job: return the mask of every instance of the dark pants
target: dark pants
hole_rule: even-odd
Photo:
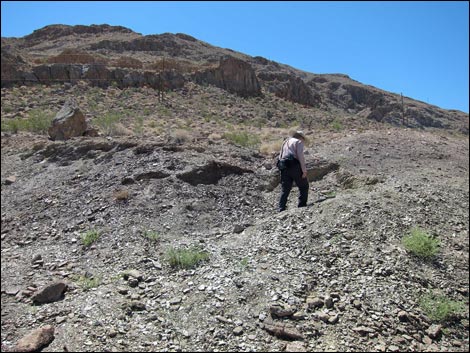
[[[298,162],[284,170],[281,171],[281,194],[279,202],[279,211],[282,211],[286,209],[286,204],[294,182],[294,180],[299,190],[298,207],[305,207],[307,203],[309,186],[308,179],[306,178],[302,178],[302,172],[300,164]]]

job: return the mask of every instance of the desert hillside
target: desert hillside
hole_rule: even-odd
[[[52,25],[21,38],[2,38],[1,235],[1,325],[2,351],[299,351],[432,351],[465,352],[469,350],[469,160],[468,113],[449,111],[356,82],[342,74],[320,75],[302,72],[286,65],[216,47],[185,34],[142,35],[124,27]],[[292,189],[287,211],[278,214],[279,174],[273,163],[284,138],[297,128],[307,132],[306,158],[310,183],[308,208],[296,209],[297,189]],[[69,125],[54,125],[53,119],[70,121]]]

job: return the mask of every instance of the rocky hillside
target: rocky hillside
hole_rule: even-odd
[[[244,97],[256,97],[268,92],[287,100],[309,107],[313,107],[352,119],[368,120],[415,127],[433,127],[457,130],[468,134],[468,115],[458,111],[449,111],[373,87],[364,85],[341,74],[323,75],[305,72],[259,57],[253,57],[227,49],[215,47],[185,34],[141,35],[123,27],[105,25],[79,26],[51,25],[38,30],[22,38],[2,38],[1,65],[1,87],[28,84],[44,84],[85,81],[100,87],[115,86],[120,88],[131,87],[149,87],[166,90],[180,89],[188,82],[213,85]]]
[[[469,350],[469,165],[468,115],[404,98],[406,120],[402,122],[400,97],[356,82],[343,75],[314,75],[263,59],[214,47],[183,34],[143,36],[121,26],[48,26],[22,38],[2,38],[1,239],[1,326],[2,351],[368,351],[434,351],[465,352]],[[280,186],[273,159],[289,130],[303,128],[309,138],[306,155],[310,185],[308,208],[296,209],[297,190],[291,191],[287,212],[276,212]],[[438,246],[433,256],[419,257],[403,241],[417,228]]]

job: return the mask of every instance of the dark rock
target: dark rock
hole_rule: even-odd
[[[36,293],[31,298],[34,304],[41,304],[54,302],[61,299],[65,290],[67,289],[67,284],[64,282],[56,282],[46,286],[41,289]]]

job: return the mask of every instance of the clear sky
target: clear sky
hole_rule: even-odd
[[[1,37],[21,37],[50,24],[86,25],[95,24],[121,25],[143,34],[184,33],[213,45],[230,49],[254,56],[261,56],[312,73],[340,73],[349,75],[354,80],[447,109],[456,109],[469,113],[469,1],[393,1],[389,2],[323,1],[173,1],[1,1]]]

